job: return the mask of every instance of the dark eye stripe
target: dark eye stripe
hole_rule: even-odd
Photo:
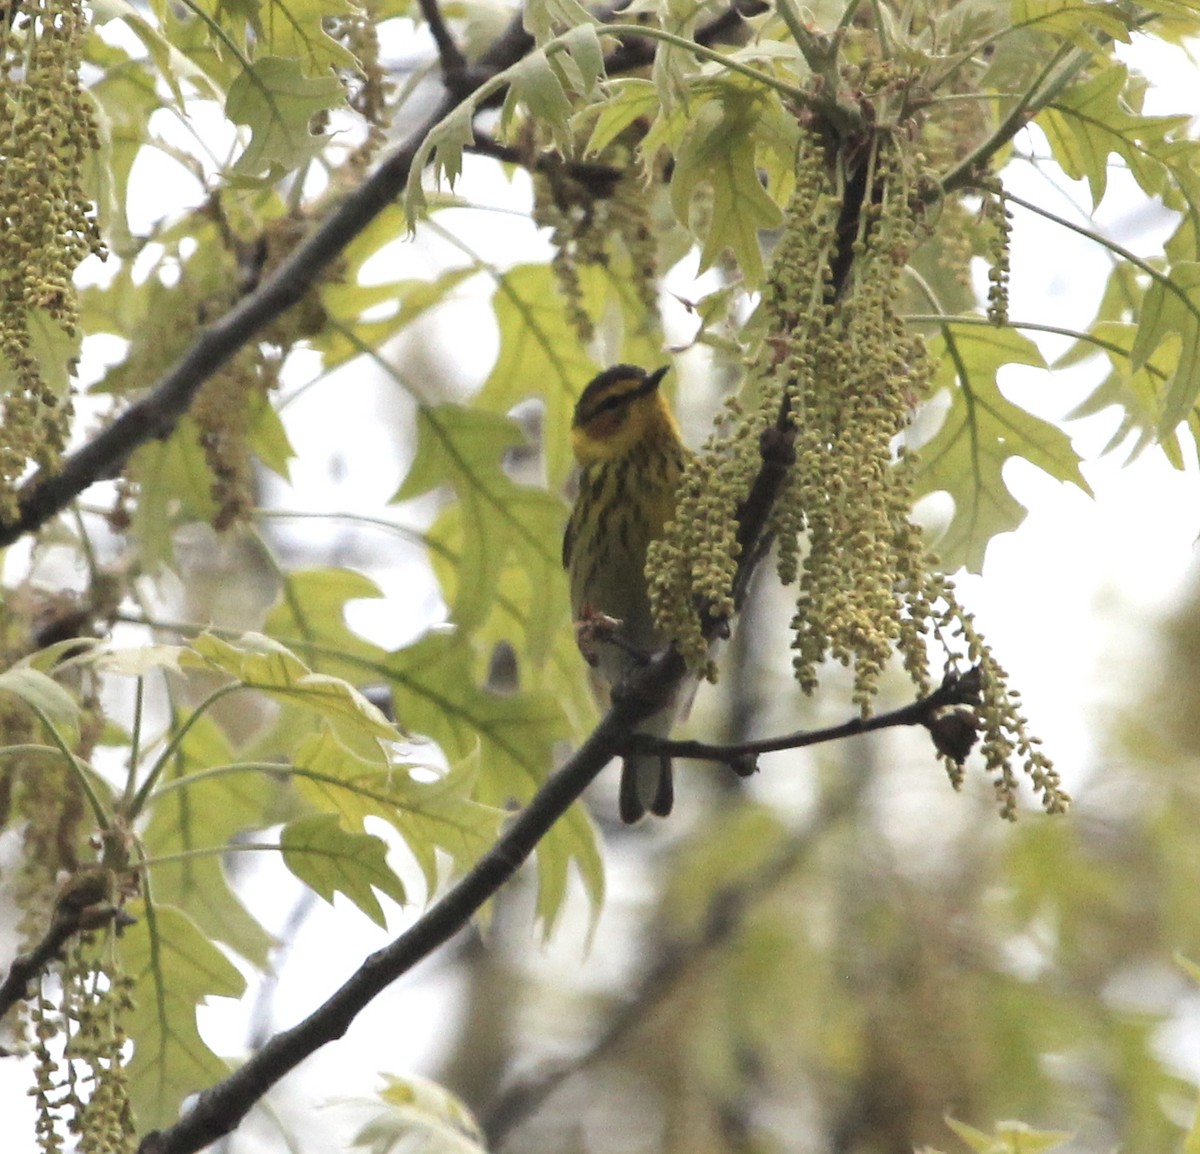
[[[589,406],[584,413],[580,414],[580,420],[585,423],[606,412],[614,411],[624,406],[637,396],[641,395],[641,382],[623,381],[613,386],[611,390]]]
[[[601,412],[613,410],[627,403],[639,393],[636,389],[620,393],[610,394],[593,408],[593,416]]]
[[[577,426],[585,424],[603,413],[615,411],[639,397],[650,395],[658,386],[670,366],[664,366],[649,375],[632,365],[618,365],[607,370],[592,381],[584,392],[576,406],[574,422]]]

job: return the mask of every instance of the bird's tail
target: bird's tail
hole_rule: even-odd
[[[632,754],[623,759],[619,790],[619,811],[622,821],[629,825],[637,822],[648,812],[660,817],[666,817],[671,812],[674,799],[673,771],[671,759],[657,754]],[[675,723],[673,708],[651,718],[639,728],[639,732],[658,737],[666,737]]]

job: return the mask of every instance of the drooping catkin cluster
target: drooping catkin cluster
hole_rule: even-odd
[[[759,361],[750,368],[744,399],[731,398],[702,449],[688,460],[678,489],[675,519],[660,540],[650,544],[647,568],[653,612],[661,630],[672,637],[692,668],[708,660],[708,643],[704,631],[704,616],[727,618],[734,612],[733,587],[740,554],[737,539],[739,510],[761,465],[760,438],[778,420],[787,376],[780,366],[811,344],[822,323],[829,273],[829,256],[836,230],[838,203],[828,183],[819,147],[814,140],[799,156],[796,188],[788,214],[788,225],[776,252],[762,306],[770,315]],[[792,546],[802,525],[794,522],[787,535]],[[794,571],[795,548],[786,550]]]
[[[83,168],[99,141],[93,109],[79,82],[79,70],[87,24],[81,0],[12,0],[0,21],[0,282],[0,369],[9,374],[0,422],[0,519],[11,520],[16,514],[14,486],[31,460],[46,470],[57,467],[68,432],[70,397],[43,374],[38,355],[55,355],[48,339],[58,332],[74,337],[79,314],[72,279],[76,268],[87,255],[104,253],[91,203],[83,191]]]
[[[282,214],[264,224],[240,218],[235,192],[224,198],[216,196],[195,214],[196,250],[185,259],[173,252],[162,263],[177,265],[177,283],[156,288],[144,322],[135,335],[114,386],[117,391],[134,390],[154,381],[181,355],[203,326],[232,307],[241,296],[253,290],[293,250],[311,223],[302,214]],[[195,435],[211,475],[212,525],[220,531],[246,520],[257,501],[253,443],[279,379],[283,363],[295,345],[319,332],[327,321],[318,285],[263,330],[258,339],[244,346],[199,389],[183,427],[183,435]],[[126,479],[141,484],[140,463],[135,455]],[[329,276],[338,276],[342,265],[336,262]]]
[[[347,101],[351,108],[362,117],[366,130],[366,138],[350,155],[346,163],[356,175],[360,175],[386,141],[391,114],[389,99],[393,85],[387,69],[381,64],[378,24],[383,17],[378,13],[379,4],[373,2],[348,8],[340,15],[327,18],[326,25],[331,36],[344,44],[358,62],[358,71],[347,78]]]
[[[987,771],[992,777],[1001,816],[1010,821],[1016,818],[1018,785],[1014,764],[1018,762],[1047,813],[1063,813],[1071,802],[1052,763],[1040,747],[1040,739],[1030,734],[1027,720],[1021,711],[1019,692],[1009,687],[1008,675],[975,625],[974,618],[958,601],[953,582],[942,574],[931,571],[919,596],[914,598],[908,613],[923,635],[932,632],[945,652],[947,670],[959,659],[981,668],[982,701],[975,711],[974,727],[982,734],[980,745]],[[962,782],[962,766],[948,757],[943,759],[952,784],[958,789]]]
[[[768,527],[776,542],[779,574],[785,583],[800,580],[793,641],[795,674],[806,693],[816,689],[821,665],[831,659],[853,669],[853,701],[868,714],[885,667],[897,652],[910,678],[924,694],[930,690],[928,639],[941,642],[948,671],[961,660],[982,668],[982,704],[967,724],[982,732],[982,750],[1005,817],[1015,816],[1016,796],[1015,760],[1020,760],[1047,811],[1064,810],[1068,801],[1055,772],[1030,735],[1002,668],[959,603],[912,519],[915,461],[900,444],[913,412],[928,390],[933,371],[923,340],[907,330],[897,310],[904,267],[920,236],[922,203],[910,165],[899,144],[881,132],[870,147],[861,205],[847,235],[841,197],[820,142],[811,138],[801,152],[796,185],[761,306],[764,333],[740,402],[731,402],[718,430],[688,463],[678,494],[675,520],[650,550],[647,569],[655,618],[694,668],[707,662],[711,620],[731,616],[738,561],[738,514],[762,465],[760,442],[764,429],[788,427],[795,437],[795,461],[775,501]],[[948,756],[952,781],[958,786],[962,769]]]
[[[132,1154],[136,1141],[124,1052],[128,1039],[124,1024],[133,1005],[131,998],[132,980],[120,970],[118,951],[107,948],[111,943],[110,933],[85,932],[76,939],[65,960],[57,968],[58,983],[42,980],[42,993],[33,1003],[35,1084],[30,1093],[35,1101],[37,1138],[40,1150],[53,1154],[64,1149],[64,1139],[71,1134],[77,1154]]]
[[[927,390],[932,368],[920,337],[908,332],[895,311],[904,264],[916,241],[917,223],[909,201],[909,181],[897,147],[880,138],[866,185],[876,193],[867,197],[859,214],[851,277],[838,296],[827,295],[817,311],[822,323],[808,326],[781,365],[796,430],[796,464],[777,505],[785,536],[783,578],[794,576],[794,528],[803,522],[809,542],[794,621],[795,674],[807,693],[816,687],[818,665],[828,657],[854,668],[853,700],[866,713],[892,651],[898,647],[909,667],[924,667],[924,645],[904,620],[908,598],[922,587],[926,571],[925,548],[908,520],[913,502],[909,463],[896,460],[895,444]]]
[[[987,249],[992,261],[988,271],[989,285],[987,311],[988,318],[994,325],[1003,326],[1008,323],[1008,316],[1012,215],[1003,198],[1003,190],[999,178],[994,178],[985,189],[980,211],[981,219],[992,227]]]
[[[646,323],[657,322],[657,249],[648,214],[649,198],[632,158],[632,150],[619,142],[604,151],[596,164],[575,165],[545,153],[534,171],[534,222],[550,229],[554,252],[551,263],[561,293],[567,303],[569,320],[584,344],[594,336],[594,323],[585,306],[585,296],[579,270],[583,266],[609,266],[615,261],[621,261],[620,278],[632,284]]]

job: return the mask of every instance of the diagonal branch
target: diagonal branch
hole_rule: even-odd
[[[20,488],[17,519],[0,527],[0,548],[10,544],[44,524],[93,483],[116,475],[137,448],[153,439],[166,437],[187,411],[200,388],[250,340],[291,306],[299,302],[318,277],[353,239],[403,190],[420,140],[461,101],[459,94],[447,92],[437,107],[413,136],[389,155],[374,173],[335,207],[326,219],[253,291],[203,332],[151,390],[128,407],[106,428],[66,458],[52,476],[39,471]]]
[[[449,88],[456,89],[458,79],[463,76],[467,68],[467,61],[449,31],[437,0],[419,0],[420,8],[436,46],[443,74]]]
[[[479,862],[408,930],[371,956],[329,999],[297,1025],[276,1035],[231,1075],[200,1094],[191,1110],[171,1128],[146,1134],[139,1145],[138,1154],[192,1154],[236,1128],[252,1107],[281,1079],[321,1046],[343,1036],[356,1016],[385,988],[446,942],[515,874],[542,838],[615,755],[627,745],[639,724],[674,696],[688,671],[678,651],[671,649],[654,658],[614,691],[612,707],[580,748],[548,780]],[[763,465],[752,496],[741,509],[739,537],[752,545],[741,553],[737,583],[742,589],[765,552],[755,547],[786,474],[779,461],[779,438],[763,438]],[[710,618],[706,627],[710,638],[729,628],[724,619]]]
[[[295,1026],[277,1034],[227,1078],[201,1093],[195,1104],[181,1120],[165,1130],[149,1132],[140,1143],[137,1154],[192,1154],[232,1131],[270,1088],[321,1046],[344,1035],[356,1016],[385,988],[461,930],[477,910],[516,872],[541,839],[611,759],[621,737],[653,710],[647,699],[629,693],[611,709],[586,742],[544,785],[480,861],[409,929],[364,961],[357,971],[320,1007]],[[669,662],[663,657],[646,669],[647,678],[660,678]]]
[[[106,870],[82,870],[68,881],[56,901],[50,924],[42,938],[29,950],[14,958],[0,986],[0,1020],[15,1005],[29,997],[29,987],[61,954],[72,938],[83,931],[95,929],[109,922],[128,923],[128,918],[110,900],[111,878]]]
[[[20,486],[17,517],[10,523],[0,523],[0,549],[43,526],[93,483],[116,476],[136,449],[155,438],[165,438],[188,410],[201,386],[221,369],[253,337],[300,300],[339,254],[405,187],[414,159],[425,136],[479,87],[530,52],[534,43],[517,15],[473,65],[446,68],[447,59],[438,32],[434,32],[443,60],[445,91],[436,108],[404,143],[397,147],[362,184],[340,202],[311,234],[252,292],[201,333],[179,360],[142,396],[96,436],[66,457],[53,475],[40,470]],[[650,62],[654,46],[639,42],[629,47],[619,46],[605,64],[613,75]],[[697,43],[713,42],[728,36],[742,21],[733,7],[698,30]],[[436,0],[423,0],[423,7],[436,12]]]

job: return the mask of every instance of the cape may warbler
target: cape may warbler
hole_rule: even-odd
[[[668,368],[650,372],[622,363],[599,374],[587,386],[575,406],[572,433],[573,450],[580,469],[578,494],[564,535],[563,564],[569,572],[571,604],[581,651],[597,673],[592,685],[601,701],[630,671],[668,643],[652,620],[645,571],[648,543],[660,537],[675,508],[675,492],[685,455],[677,424],[658,388]],[[670,762],[655,755],[637,755],[623,761],[619,797],[620,816],[628,824],[636,821],[648,811],[663,817],[672,810],[673,790]],[[666,737],[674,722],[679,705],[674,702],[641,724],[639,732]]]

